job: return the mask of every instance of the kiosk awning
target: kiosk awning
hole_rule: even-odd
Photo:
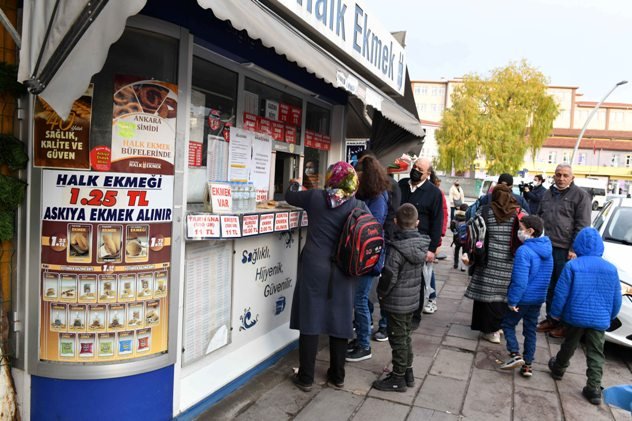
[[[137,14],[148,0],[109,1],[105,0],[59,0],[51,1],[25,0],[21,50],[18,80],[25,83],[31,92],[41,96],[65,119],[68,115],[72,104],[85,90],[92,76],[100,70],[105,62],[109,48],[122,34],[128,17]],[[378,110],[387,119],[416,137],[424,137],[424,131],[415,115],[401,106],[396,101],[352,71],[347,66],[262,4],[256,0],[196,0],[201,7],[211,9],[219,19],[228,21],[237,29],[246,31],[251,38],[260,40],[262,44],[273,49],[279,54],[334,86],[342,88],[361,100],[366,105]]]

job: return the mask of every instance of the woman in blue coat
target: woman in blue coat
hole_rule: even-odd
[[[290,328],[300,330],[299,345],[299,371],[293,378],[295,385],[305,392],[312,389],[319,335],[329,335],[330,365],[327,375],[328,382],[336,387],[343,387],[345,375],[345,357],[348,340],[353,337],[352,318],[355,286],[358,278],[345,275],[332,261],[343,226],[351,210],[356,207],[367,207],[354,197],[358,187],[358,177],[353,167],[345,162],[339,162],[329,167],[325,181],[325,190],[317,189],[298,191],[300,185],[293,182],[285,197],[289,204],[300,207],[307,211],[309,222],[306,242],[299,258],[298,275],[291,309]]]

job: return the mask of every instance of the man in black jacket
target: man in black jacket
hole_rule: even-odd
[[[543,186],[544,178],[543,176],[538,174],[534,176],[533,185],[534,186],[532,190],[527,186],[524,187],[523,194],[524,198],[526,199],[529,206],[530,214],[537,215],[541,200],[543,196],[547,189]]]
[[[427,264],[431,264],[435,259],[435,254],[440,242],[442,232],[443,218],[443,201],[441,191],[433,184],[428,179],[431,169],[431,162],[426,158],[419,158],[414,163],[410,173],[410,178],[405,178],[399,181],[399,186],[402,194],[401,199],[401,203],[410,203],[414,205],[418,212],[419,223],[418,227],[419,233],[430,236],[430,243],[426,259]],[[424,283],[422,278],[422,288],[420,296],[420,306],[413,314],[413,328],[418,327],[421,319],[421,315],[424,304]]]

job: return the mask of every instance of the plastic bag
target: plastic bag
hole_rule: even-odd
[[[423,267],[423,275],[425,287],[424,290],[424,302],[422,308],[425,306],[429,299],[430,294],[435,291],[431,286],[431,279],[432,277],[434,264],[426,262]]]

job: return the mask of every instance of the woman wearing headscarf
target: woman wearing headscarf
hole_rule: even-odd
[[[507,309],[506,300],[508,287],[510,282],[513,265],[513,259],[512,246],[515,241],[515,232],[518,225],[515,221],[518,215],[520,208],[509,187],[503,184],[498,184],[493,190],[491,204],[483,206],[477,210],[477,215],[482,215],[485,220],[486,228],[487,263],[476,263],[471,279],[464,296],[474,300],[472,316],[471,329],[481,331],[483,339],[493,343],[500,343],[500,324]]]
[[[294,292],[291,311],[290,328],[300,330],[299,345],[299,371],[293,378],[294,384],[303,391],[311,390],[314,380],[314,373],[319,335],[329,335],[330,365],[327,374],[328,383],[337,388],[343,387],[345,375],[345,357],[348,340],[353,337],[352,319],[354,298],[354,291],[358,278],[345,275],[332,261],[343,226],[350,212],[356,207],[366,208],[365,204],[354,197],[358,188],[358,177],[353,167],[345,162],[339,162],[329,167],[325,180],[325,190],[319,189],[298,192],[300,185],[295,182],[291,183],[285,197],[289,204],[303,208],[308,214],[307,240],[299,258],[297,281]]]
[[[359,161],[356,167],[359,178],[359,188],[357,194],[358,199],[363,200],[376,220],[383,226],[388,212],[388,192],[391,184],[385,170],[376,158],[366,154]],[[371,313],[369,302],[369,296],[374,279],[380,272],[368,274],[360,277],[355,293],[354,308],[354,318],[356,330],[356,339],[349,346],[346,361],[351,362],[363,361],[372,357],[370,340],[371,334]],[[380,265],[383,266],[384,253]]]

